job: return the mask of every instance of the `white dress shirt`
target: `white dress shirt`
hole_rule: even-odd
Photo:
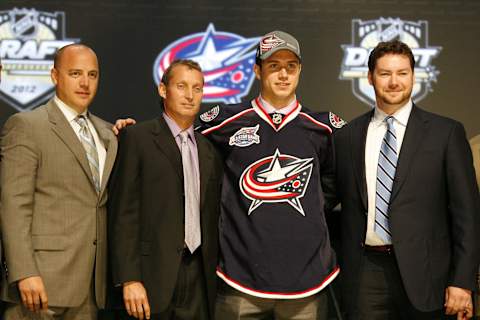
[[[386,245],[391,243],[385,243],[374,231],[375,220],[376,194],[376,184],[378,160],[382,142],[388,126],[384,120],[388,115],[376,106],[374,112],[374,114],[369,124],[366,138],[365,157],[365,167],[367,188],[368,200],[368,213],[366,239],[365,243],[371,246]],[[412,103],[410,99],[409,102],[403,106],[392,115],[395,118],[393,123],[396,135],[397,145],[397,153],[399,156],[408,121],[412,108]]]
[[[100,185],[101,185],[106,156],[106,150],[102,140],[100,139],[94,126],[87,115],[87,110],[81,114],[86,117],[88,126],[95,142],[96,147],[98,155],[99,165],[99,173]],[[81,127],[80,126],[75,119],[79,114],[72,108],[67,105],[55,95],[54,101],[64,115],[70,125],[76,134],[80,141],[80,131]]]
[[[286,115],[290,113],[297,105],[297,101],[296,97],[290,102],[289,102],[287,106],[277,109],[270,104],[260,95],[259,98],[261,104],[264,109],[268,114],[275,113],[279,113],[283,115]]]

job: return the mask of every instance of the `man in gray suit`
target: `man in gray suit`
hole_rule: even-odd
[[[1,213],[3,241],[6,261],[6,273],[2,285],[2,300],[9,302],[3,319],[97,319],[97,310],[105,305],[106,269],[106,184],[116,156],[117,142],[110,125],[89,112],[88,107],[95,96],[98,84],[99,72],[97,57],[93,50],[85,45],[73,44],[60,49],[56,56],[51,74],[56,90],[56,96],[46,104],[32,111],[13,115],[6,123],[1,134],[1,176],[0,180],[2,209]]]
[[[475,136],[470,139],[470,145],[472,152],[476,176],[477,183],[480,189],[480,134]]]

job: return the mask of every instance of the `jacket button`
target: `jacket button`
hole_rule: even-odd
[[[97,240],[94,240],[93,242],[93,246],[94,244],[96,247],[97,243]]]

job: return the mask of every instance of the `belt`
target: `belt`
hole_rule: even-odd
[[[366,251],[382,253],[389,254],[393,253],[393,245],[389,245],[373,246],[366,245],[364,246]]]

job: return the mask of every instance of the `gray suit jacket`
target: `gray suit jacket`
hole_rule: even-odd
[[[480,190],[480,135],[477,135],[471,139],[470,140],[470,144],[472,151],[473,158],[475,170],[476,172],[476,177],[477,183]]]
[[[31,112],[18,113],[9,118],[2,131],[0,144],[1,148],[1,176],[0,180],[2,209],[0,214],[2,222],[1,228],[7,268],[2,285],[2,299],[6,301],[19,302],[17,281],[30,276],[41,275],[46,287],[49,305],[63,307],[79,306],[84,300],[94,281],[95,294],[97,305],[102,308],[105,304],[107,243],[106,239],[106,206],[107,198],[106,185],[116,156],[117,142],[108,123],[91,114],[90,118],[107,151],[100,195],[96,192],[84,149],[76,134],[56,104],[52,100]]]

